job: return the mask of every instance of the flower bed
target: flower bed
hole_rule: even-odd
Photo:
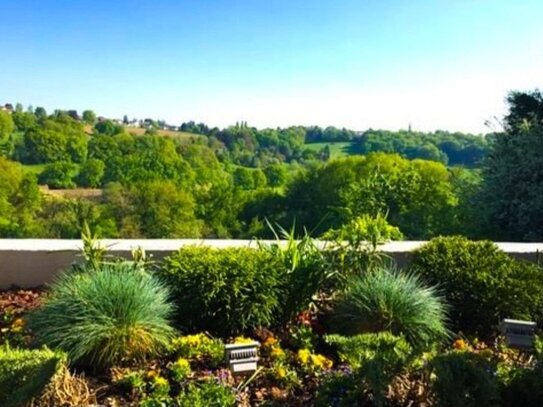
[[[492,323],[484,323],[485,341],[453,331],[446,315],[454,315],[445,299],[458,287],[444,293],[426,284],[417,274],[388,267],[373,250],[341,253],[338,248],[329,255],[317,253],[308,240],[282,248],[212,250],[186,247],[161,264],[150,262],[141,251],[136,253],[132,262],[101,257],[69,270],[47,289],[0,292],[0,394],[6,395],[17,382],[19,405],[48,406],[69,406],[98,404],[108,406],[252,406],[256,405],[321,406],[515,406],[539,406],[543,401],[543,344],[538,338],[529,353],[507,348]],[[225,357],[225,344],[254,342],[258,342],[258,370],[242,375],[232,375]],[[302,290],[292,289],[303,286],[304,276],[312,281]],[[274,313],[258,309],[272,303]],[[198,308],[189,302],[191,297],[198,300]],[[273,275],[262,274],[273,265]],[[33,381],[43,387],[30,386],[24,390]]]

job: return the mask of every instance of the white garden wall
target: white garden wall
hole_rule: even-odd
[[[0,289],[5,289],[11,286],[17,286],[25,288],[35,287],[51,281],[58,272],[69,267],[73,263],[81,261],[80,251],[82,244],[80,240],[18,239],[0,239]],[[198,240],[188,239],[172,240],[162,239],[126,240],[105,240],[101,241],[109,250],[111,255],[130,257],[132,249],[141,247],[157,261],[185,245],[206,245],[220,248],[242,246],[257,247],[256,241],[242,240]],[[500,248],[509,254],[533,262],[539,262],[540,256],[543,251],[543,243],[497,243]],[[425,243],[416,241],[391,242],[383,246],[382,250],[395,259],[399,265],[404,265],[409,262],[411,252]]]

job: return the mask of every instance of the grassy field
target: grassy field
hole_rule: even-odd
[[[29,174],[33,174],[37,176],[45,169],[46,165],[47,164],[36,164],[30,165],[26,164],[22,164],[23,170],[24,172]]]
[[[322,143],[309,143],[305,144],[305,147],[315,151],[321,151],[325,146],[329,146],[331,155],[331,158],[339,158],[354,154],[351,152],[352,142],[335,142],[337,143],[329,142],[324,142]]]

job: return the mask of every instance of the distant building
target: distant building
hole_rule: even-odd
[[[10,114],[13,113],[14,109],[12,104],[8,103],[4,104],[6,105],[0,107],[0,110],[3,111],[10,113]]]

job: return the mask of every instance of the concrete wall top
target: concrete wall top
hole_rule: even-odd
[[[73,263],[82,261],[80,253],[83,245],[81,240],[30,239],[0,239],[0,289],[5,289],[14,285],[21,287],[35,287],[51,282],[60,271],[68,269]],[[123,239],[121,240],[101,240],[101,245],[107,248],[110,254],[121,256],[129,256],[132,249],[141,248],[158,260],[184,246],[191,245],[204,245],[218,248],[237,247],[257,247],[258,242],[254,240],[152,239]],[[543,251],[543,243],[497,243],[498,247],[507,253],[515,257],[534,262],[540,262],[540,256]],[[422,241],[400,241],[387,243],[381,247],[382,251],[389,254],[400,267],[409,263],[412,251],[427,243]],[[326,246],[326,241],[317,242],[320,247]],[[277,243],[270,240],[261,243]]]
[[[139,247],[149,251],[160,251],[171,252],[188,245],[201,245],[219,248],[236,247],[256,247],[259,243],[255,240],[213,239],[102,239],[101,244],[114,252],[119,251],[129,251]],[[83,245],[81,240],[59,239],[0,239],[0,251],[26,251],[30,252],[37,251],[53,252],[58,251],[80,251]],[[509,253],[528,253],[543,252],[543,243],[496,242],[497,246],[502,250]],[[424,245],[427,241],[395,241],[382,245],[381,250],[385,252],[403,253],[412,251]],[[260,242],[265,244],[276,243],[276,240],[261,240]],[[319,241],[319,246],[326,245],[325,241]]]

